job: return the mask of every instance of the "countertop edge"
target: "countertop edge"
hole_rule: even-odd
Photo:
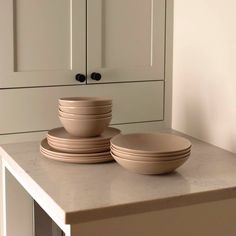
[[[194,193],[187,195],[183,196],[183,195],[173,197],[147,201],[143,202],[129,203],[124,205],[120,205],[114,206],[76,212],[70,212],[66,213],[65,218],[65,224],[85,223],[91,221],[101,220],[105,219],[126,216],[136,214],[141,214],[146,212],[150,212],[169,209],[174,208],[182,207],[204,203],[206,203],[223,200],[235,198],[236,196],[236,187],[231,188],[219,189],[215,190],[202,192],[198,193]]]

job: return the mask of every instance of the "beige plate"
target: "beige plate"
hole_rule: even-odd
[[[67,97],[65,98],[60,98],[59,100],[59,104],[63,106],[87,107],[88,106],[101,106],[110,105],[112,104],[112,100],[111,98],[99,97]]]
[[[59,141],[54,139],[52,139],[49,137],[47,137],[48,141],[49,141],[55,144],[59,145],[70,146],[74,146],[84,148],[92,148],[90,147],[94,148],[108,146],[110,145],[110,142],[109,141],[98,143],[94,142],[94,143],[76,142]]]
[[[87,164],[91,164],[100,163],[109,162],[114,160],[111,156],[107,156],[100,158],[89,158],[85,159],[70,157],[72,158],[65,158],[63,157],[50,154],[49,154],[45,152],[41,149],[40,148],[41,153],[46,157],[53,160],[64,162],[70,163]]]
[[[111,152],[111,154],[113,157],[121,166],[130,171],[133,172],[141,174],[152,174],[150,175],[157,174],[164,174],[169,173],[173,171],[182,165],[183,163],[187,161],[188,157],[175,160],[167,161],[151,162],[139,161],[135,161],[121,158],[115,155]]]
[[[109,127],[107,127],[103,133],[99,136],[90,138],[80,138],[73,136],[66,132],[64,128],[62,127],[58,127],[60,128],[56,128],[49,131],[48,134],[49,137],[55,140],[62,141],[74,142],[81,143],[95,143],[106,142],[110,140],[113,137],[119,134],[120,132],[120,130],[115,128]]]
[[[190,156],[190,153],[192,152],[188,151],[187,153],[179,155],[165,156],[153,156],[153,157],[142,155],[132,155],[124,153],[118,152],[115,150],[111,148],[112,153],[117,156],[121,158],[137,161],[152,161],[150,162],[157,161],[167,161],[179,159],[184,158]]]
[[[95,143],[75,142],[59,141],[55,139],[53,139],[48,136],[47,138],[48,142],[50,142],[56,145],[59,145],[69,147],[74,147],[78,148],[78,147],[83,149],[84,148],[98,148],[108,146],[110,146],[110,142],[109,141],[103,142],[96,142],[98,143],[94,142]]]
[[[59,144],[57,144],[48,140],[48,144],[53,148],[56,150],[57,150],[70,153],[79,153],[88,154],[102,152],[109,151],[111,146],[107,145],[101,147],[99,147],[93,148],[95,147],[86,148],[82,148],[79,146],[67,146]]]
[[[97,157],[107,155],[109,155],[109,151],[103,152],[92,153],[88,154],[88,153],[83,154],[79,153],[71,153],[55,150],[54,148],[50,147],[50,146],[47,141],[47,139],[43,139],[45,140],[42,140],[41,145],[42,146],[40,146],[43,151],[51,155],[62,155],[66,157],[76,157],[74,158],[83,157]]]
[[[169,153],[187,150],[191,147],[191,145],[190,141],[182,137],[170,134],[160,133],[135,133],[133,134],[129,134],[123,135],[121,134],[111,139],[111,142],[112,146],[119,150],[122,150],[126,152],[139,153],[137,154],[145,153],[143,154],[164,153]]]
[[[163,153],[135,153],[137,152],[133,153],[128,151],[124,151],[122,148],[122,150],[117,148],[112,145],[111,144],[111,149],[115,152],[121,153],[122,154],[126,154],[134,156],[141,156],[145,155],[145,157],[168,157],[178,155],[182,155],[187,153],[191,151],[191,147],[183,151],[176,152],[172,152],[168,153],[169,152]]]

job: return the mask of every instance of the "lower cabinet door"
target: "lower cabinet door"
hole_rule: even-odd
[[[112,124],[121,124],[151,121],[159,121],[163,120],[163,105],[164,87],[162,81],[153,81],[151,82],[146,82],[111,84],[96,84],[92,85],[52,87],[42,88],[15,89],[5,90],[0,90],[0,105],[1,109],[0,124],[0,134],[9,134],[25,132],[48,130],[61,125],[58,118],[58,98],[62,97],[81,96],[107,96],[113,98],[113,113]]]

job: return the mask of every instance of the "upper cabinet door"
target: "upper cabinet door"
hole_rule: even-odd
[[[164,80],[164,53],[165,31],[165,0],[87,0],[87,56],[88,82],[91,83],[97,82],[96,79],[99,79],[99,74],[101,75],[101,82],[143,81],[148,80]],[[99,73],[94,75],[94,81],[90,78],[93,72]]]
[[[79,73],[86,75],[86,0],[0,0],[0,30],[1,34],[0,41],[0,88],[13,87],[45,86],[71,84],[80,84],[75,79],[75,75]]]

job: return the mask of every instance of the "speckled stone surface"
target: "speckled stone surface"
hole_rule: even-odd
[[[170,175],[156,176],[149,176],[134,174],[127,171],[114,162],[112,163],[87,165],[83,164],[67,164],[46,159],[39,152],[39,142],[11,144],[3,145],[0,150],[0,154],[10,168],[12,173],[18,178],[19,176],[21,183],[26,189],[40,204],[52,209],[63,222],[71,224],[99,219],[138,213],[194,204],[236,197],[236,155],[216,147],[184,135],[192,142],[192,153],[188,161],[176,171]]]

